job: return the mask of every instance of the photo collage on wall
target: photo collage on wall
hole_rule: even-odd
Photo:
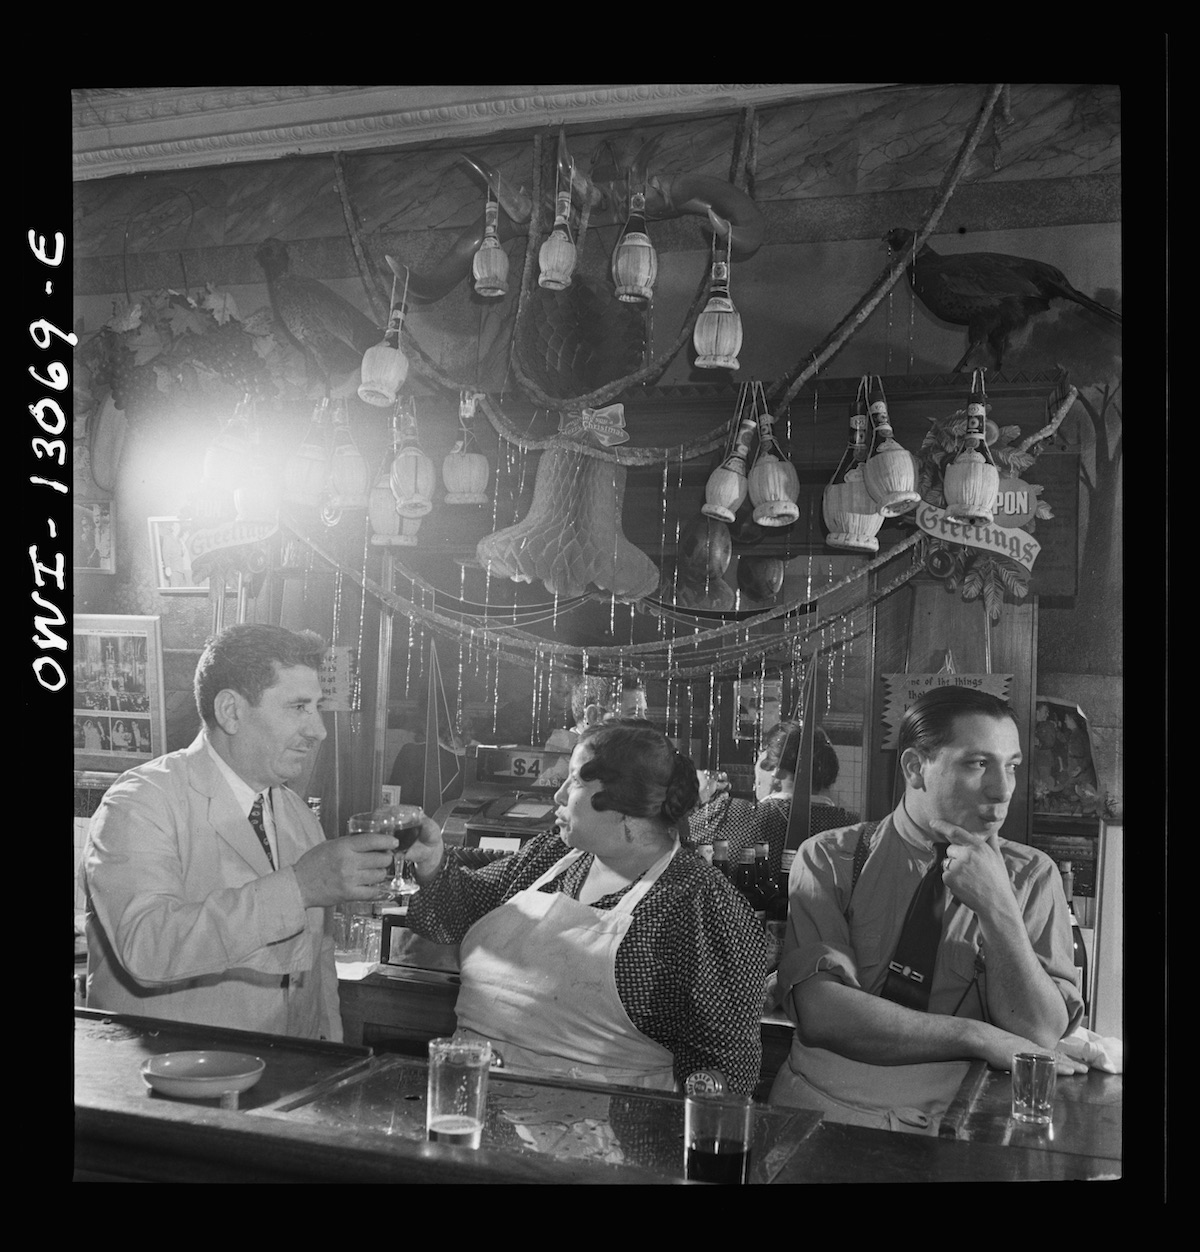
[[[75,758],[90,768],[121,770],[160,754],[162,738],[161,667],[157,633],[135,618],[114,620],[112,625],[93,625],[77,616],[74,631],[74,702],[73,721]]]

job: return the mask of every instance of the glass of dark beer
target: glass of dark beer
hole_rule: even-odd
[[[423,812],[419,806],[399,804],[387,807],[381,811],[386,815],[388,826],[398,841],[397,855],[394,862],[390,889],[394,897],[404,902],[419,889],[413,864],[400,855],[411,847],[420,834]]]
[[[744,1184],[748,1182],[751,1160],[751,1135],[754,1103],[750,1098],[727,1092],[698,1092],[685,1096],[685,1172],[688,1180],[722,1184]]]

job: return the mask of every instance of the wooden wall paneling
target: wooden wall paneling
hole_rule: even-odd
[[[941,670],[947,649],[951,650],[956,673],[987,673],[988,626],[982,602],[965,603],[933,578],[919,577],[879,605],[874,683],[874,713],[870,725],[869,750],[870,765],[870,818],[880,818],[896,804],[901,790],[896,775],[896,752],[883,749],[883,673],[929,673]],[[1010,699],[1017,714],[1023,751],[1028,758],[1034,711],[1035,682],[1036,604],[1005,603],[1000,621],[991,626],[991,673],[1012,673]],[[1004,838],[1028,842],[1029,788],[1027,769],[1010,805],[1009,814],[1003,830]]]

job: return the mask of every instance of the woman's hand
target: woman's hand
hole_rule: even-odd
[[[719,792],[730,790],[730,784],[727,774],[723,772],[714,773],[706,770],[698,770],[697,775],[699,786],[699,804],[708,804]]]
[[[417,881],[421,885],[425,885],[435,877],[441,865],[445,849],[441,828],[438,823],[422,812],[420,833],[417,838],[403,854],[403,859],[413,862]]]

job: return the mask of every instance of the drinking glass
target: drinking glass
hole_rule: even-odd
[[[1056,1060],[1053,1053],[1023,1052],[1014,1054],[1011,1069],[1012,1095],[1011,1111],[1013,1120],[1047,1126],[1052,1120],[1056,1080]]]
[[[489,1041],[456,1036],[431,1040],[428,1045],[428,1073],[426,1127],[428,1141],[479,1149],[485,1117],[488,1076],[492,1058]]]
[[[744,1184],[748,1182],[751,1159],[751,1141],[753,1102],[750,1098],[725,1091],[698,1091],[685,1096],[685,1169],[688,1180],[727,1184]]]
[[[419,835],[421,827],[421,810],[416,805],[392,805],[377,809],[372,812],[352,815],[348,820],[348,834],[386,832],[392,834],[398,841],[398,848],[389,871],[388,890],[391,896],[404,902],[419,889],[411,862],[404,861],[398,854],[408,849]]]
[[[419,806],[399,804],[390,806],[382,810],[387,816],[388,823],[387,827],[398,841],[397,855],[394,862],[392,880],[390,887],[394,897],[406,906],[409,898],[420,889],[415,876],[415,867],[411,861],[404,860],[400,854],[408,850],[420,835],[423,814]]]

